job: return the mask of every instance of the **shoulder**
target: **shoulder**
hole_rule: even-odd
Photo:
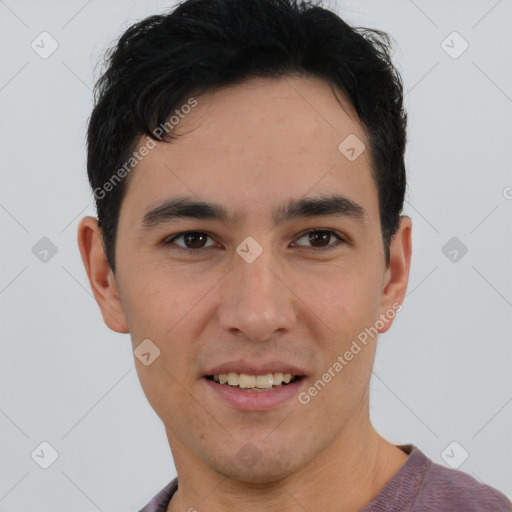
[[[431,463],[425,474],[412,511],[417,512],[425,512],[434,510],[438,512],[452,512],[456,511],[471,512],[512,512],[512,504],[504,494],[488,485],[481,483],[468,474],[458,470],[446,468],[427,459]]]
[[[165,512],[171,499],[173,495],[176,491],[178,487],[178,482],[176,477],[167,485],[152,498],[150,502],[145,505],[139,512]]]

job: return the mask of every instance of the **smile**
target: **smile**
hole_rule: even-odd
[[[288,401],[295,403],[294,398],[305,388],[307,380],[305,376],[293,376],[289,374],[277,374],[279,385],[273,382],[274,374],[256,375],[231,373],[205,376],[202,380],[206,385],[206,402],[214,405],[220,400],[219,404],[226,404],[235,409],[242,411],[261,412],[277,409]],[[256,382],[257,378],[260,382],[264,379],[263,384],[268,387],[258,388]],[[240,387],[245,383],[250,383],[250,387]],[[269,387],[270,375],[272,375],[272,385]],[[237,384],[230,384],[228,379],[231,374],[231,381]],[[221,383],[221,378],[227,382]],[[248,375],[246,381],[244,375]],[[285,382],[289,377],[289,383]]]
[[[278,372],[261,375],[251,375],[243,373],[230,372],[209,376],[207,378],[221,384],[240,389],[244,389],[250,391],[268,390],[272,388],[279,387],[286,385],[296,380],[301,376],[295,376],[289,373],[282,373]]]

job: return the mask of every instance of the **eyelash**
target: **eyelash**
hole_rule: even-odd
[[[316,248],[312,247],[298,246],[308,252],[329,251],[335,249],[340,245],[349,243],[346,240],[341,234],[334,230],[326,228],[324,229],[320,228],[316,228],[305,231],[296,238],[299,240],[308,234],[320,232],[321,233],[327,233],[338,238],[338,243],[334,245],[330,245],[323,247]],[[202,231],[185,231],[164,240],[163,245],[167,246],[173,244],[176,239],[188,234],[203,234],[210,238],[214,239],[209,233]],[[203,247],[197,249],[193,249],[177,246],[177,251],[189,254],[197,254],[214,247],[214,246]]]

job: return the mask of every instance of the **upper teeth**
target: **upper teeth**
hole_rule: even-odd
[[[283,383],[287,384],[292,380],[293,376],[288,373],[271,373],[263,375],[251,375],[240,373],[231,372],[215,375],[213,376],[214,380],[222,384],[226,384],[233,386],[238,386],[241,388],[253,388],[268,389],[272,387],[273,385],[278,386]]]

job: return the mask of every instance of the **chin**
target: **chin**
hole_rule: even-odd
[[[215,461],[210,461],[210,465],[211,469],[230,479],[249,484],[267,484],[282,480],[286,478],[297,471],[301,469],[301,462],[292,458],[298,454],[292,450],[288,455],[283,454],[279,454],[273,449],[269,449],[258,454],[255,450],[253,460],[249,460],[250,448],[243,448],[236,453],[234,457],[225,457],[215,465]]]

